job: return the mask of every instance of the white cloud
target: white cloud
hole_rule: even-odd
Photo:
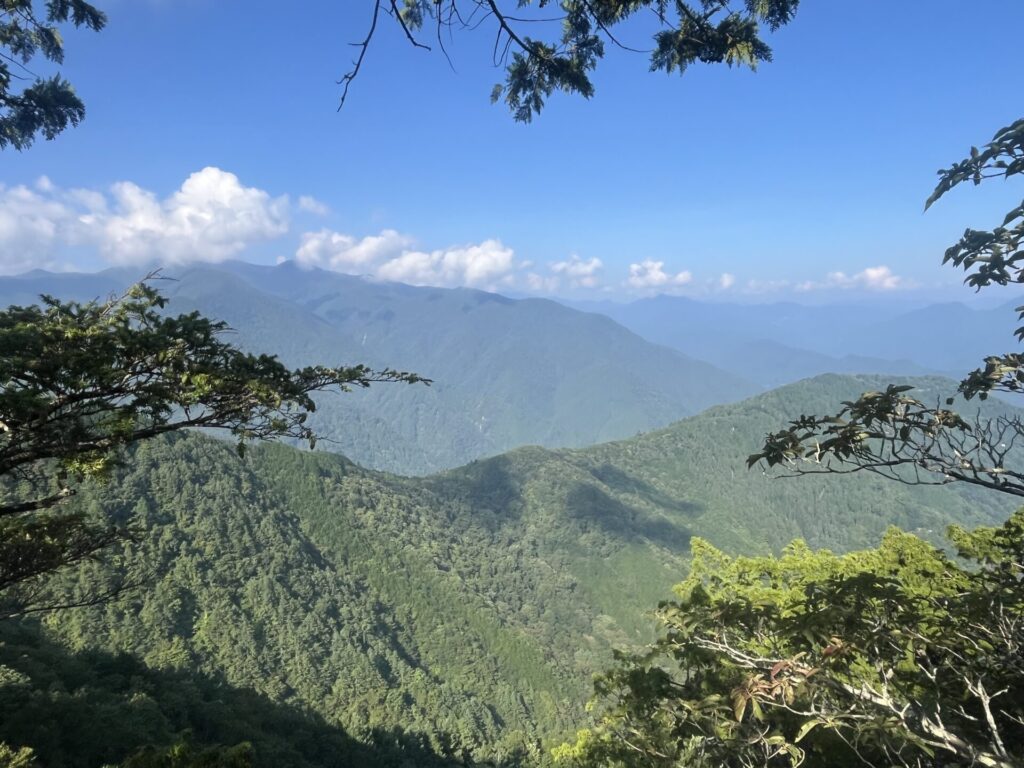
[[[221,261],[236,255],[249,245],[283,235],[288,229],[288,197],[273,198],[264,190],[242,186],[237,176],[214,167],[207,167],[189,176],[178,191],[161,201],[152,193],[131,182],[121,182],[113,186],[112,195],[114,204],[112,212],[97,218],[101,252],[113,263],[135,263],[156,259],[164,263],[185,263],[193,261]]]
[[[308,267],[319,267],[336,271],[359,274],[372,272],[374,265],[386,259],[397,257],[414,243],[413,239],[392,229],[383,230],[379,235],[359,238],[325,229],[315,232],[307,232],[302,235],[300,246],[296,252],[296,260],[300,265]]]
[[[578,255],[572,254],[568,260],[554,263],[550,265],[551,272],[568,280],[571,287],[578,287],[593,288],[597,286],[600,279],[599,274],[603,268],[603,262],[597,257],[586,260],[581,259]]]
[[[189,176],[177,191],[163,199],[129,181],[115,183],[108,192],[84,189],[62,190],[46,177],[39,178],[33,190],[23,186],[0,188],[0,255],[0,270],[9,271],[51,266],[58,251],[64,247],[87,246],[96,250],[111,264],[130,264],[155,260],[169,265],[196,261],[221,261],[236,255],[250,245],[278,237],[288,231],[288,197],[273,197],[261,189],[243,186],[236,175],[209,166]]]
[[[295,255],[296,262],[305,267],[317,267],[350,274],[369,275],[383,280],[444,287],[465,286],[492,289],[502,286],[510,287],[515,284],[517,274],[525,267],[525,263],[518,261],[513,250],[496,239],[489,239],[482,242],[429,251],[414,248],[414,239],[393,229],[386,229],[375,235],[360,238],[326,229],[304,233]]]
[[[324,203],[309,195],[301,195],[298,200],[298,205],[300,209],[318,216],[325,216],[330,213],[329,207]]]
[[[7,273],[21,272],[34,268],[54,268],[57,245],[63,243],[74,244],[80,237],[78,215],[74,206],[52,194],[52,183],[45,177],[41,177],[33,189],[22,185],[11,187],[0,186],[0,271]]]
[[[688,271],[683,271],[673,274],[665,273],[664,268],[664,262],[646,259],[639,263],[633,263],[629,265],[629,276],[626,283],[632,288],[639,289],[667,288],[685,285],[693,281],[693,274]]]
[[[464,286],[488,288],[496,286],[499,282],[508,283],[507,279],[516,267],[514,251],[495,239],[490,239],[478,244],[428,252],[420,251],[405,251],[400,255],[381,264],[375,274],[382,279],[409,283],[415,285]]]
[[[736,281],[735,275],[728,273],[722,273],[718,280],[718,285],[720,289],[727,290],[734,286]]]
[[[893,290],[904,287],[907,283],[902,277],[895,275],[889,267],[885,266],[868,267],[853,277],[854,281],[864,287],[873,290]]]
[[[845,290],[856,289],[872,291],[888,291],[911,287],[908,281],[892,272],[888,266],[881,265],[873,267],[869,267],[853,275],[838,271],[829,273],[824,281],[806,281],[796,285],[796,290],[803,292],[824,289],[840,289]]]

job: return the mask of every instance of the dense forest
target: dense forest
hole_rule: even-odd
[[[1001,520],[1012,506],[964,489],[916,489],[863,478],[769,479],[742,469],[758,427],[776,425],[803,408],[833,402],[878,383],[879,379],[825,376],[696,416],[651,434],[581,450],[523,449],[425,479],[403,478],[365,470],[339,456],[272,445],[252,449],[240,460],[230,443],[193,433],[139,444],[110,480],[89,484],[73,503],[92,516],[134,526],[137,537],[108,561],[77,567],[61,580],[51,601],[71,604],[101,584],[134,585],[115,601],[3,623],[5,692],[0,742],[33,748],[44,766],[86,766],[123,761],[144,744],[167,745],[186,738],[201,747],[251,742],[256,765],[398,765],[491,760],[503,765],[547,761],[550,747],[583,723],[591,676],[606,667],[613,650],[651,640],[655,626],[650,610],[685,575],[691,537],[700,536],[731,552],[777,551],[794,537],[842,551],[874,544],[892,523],[937,540],[950,521],[974,525]],[[920,380],[922,388],[943,386],[942,380]]]

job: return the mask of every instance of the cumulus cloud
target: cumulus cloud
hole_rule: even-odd
[[[115,184],[112,190],[113,210],[92,217],[99,233],[100,249],[110,262],[128,264],[157,259],[165,263],[185,263],[193,261],[222,261],[236,255],[249,245],[283,235],[288,229],[288,197],[273,198],[264,190],[243,186],[236,175],[214,167],[207,167],[189,176],[179,189],[164,201],[130,181]]]
[[[416,249],[414,239],[389,228],[377,234],[360,238],[326,229],[315,232],[304,233],[295,255],[296,262],[305,267],[317,267],[350,274],[370,275],[380,279],[417,285],[430,285],[446,287],[465,286],[489,289],[511,284],[517,272],[525,267],[526,263],[517,261],[514,251],[496,239],[489,239],[482,242],[429,251]]]
[[[872,291],[890,291],[910,287],[909,281],[893,273],[888,266],[881,265],[867,268],[862,271],[852,275],[839,271],[829,273],[824,281],[806,281],[797,285],[797,291],[808,291],[826,289],[838,289],[845,290],[856,289]]]
[[[220,261],[235,256],[250,245],[278,237],[288,230],[289,203],[286,196],[272,197],[263,190],[242,185],[237,175],[210,166],[190,175],[179,189],[164,199],[128,180],[114,184],[108,191],[59,188],[44,176],[33,187],[0,187],[0,254],[0,267],[6,271],[50,266],[61,247],[83,246],[95,249],[111,264],[131,264],[156,260],[170,265],[196,261]]]
[[[727,290],[733,287],[736,282],[736,276],[730,273],[722,273],[718,280],[718,287],[723,290]]]
[[[23,185],[11,187],[0,186],[0,270],[6,273],[15,273],[38,267],[43,268],[52,268],[54,264],[54,250],[59,243],[74,240],[77,221],[74,209],[62,200],[51,195],[52,183],[43,176],[36,184],[34,189]]]
[[[398,256],[414,243],[413,239],[392,229],[385,229],[378,235],[359,238],[325,229],[314,232],[307,232],[302,235],[300,245],[295,255],[296,260],[301,266],[326,268],[336,271],[360,274],[372,271],[379,262]]]
[[[693,274],[688,271],[681,271],[675,274],[665,273],[664,268],[664,262],[646,259],[639,263],[633,263],[629,265],[629,276],[626,283],[632,288],[642,290],[683,286],[693,281]]]
[[[552,263],[549,268],[554,275],[565,278],[571,287],[578,287],[593,288],[598,285],[603,264],[599,258],[594,257],[587,260],[581,259],[577,254],[572,254],[568,260]]]
[[[494,287],[505,280],[516,267],[514,251],[495,239],[490,239],[478,244],[428,252],[410,250],[381,264],[377,270],[377,275],[383,279],[419,285]]]

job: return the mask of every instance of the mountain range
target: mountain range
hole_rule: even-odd
[[[415,287],[314,270],[229,263],[176,270],[161,285],[172,313],[193,311],[228,322],[243,349],[277,354],[289,365],[360,363],[415,371],[434,380],[430,387],[383,386],[319,399],[314,427],[327,438],[315,453],[281,444],[257,446],[241,459],[229,444],[200,433],[180,434],[137,444],[107,481],[87,484],[70,505],[85,514],[131,527],[135,537],[110,557],[66,572],[55,582],[53,600],[84,607],[0,623],[0,744],[31,746],[46,767],[119,764],[141,745],[252,746],[257,766],[543,766],[551,746],[588,720],[584,706],[593,675],[611,664],[614,649],[640,645],[652,636],[651,610],[685,574],[691,540],[699,536],[730,553],[777,552],[794,539],[842,551],[873,545],[891,524],[939,542],[947,524],[981,525],[1005,519],[1013,504],[968,486],[920,487],[892,483],[871,475],[773,478],[744,466],[763,436],[803,413],[831,413],[839,402],[897,379],[911,382],[926,401],[956,390],[950,378],[904,376],[962,365],[998,338],[1005,309],[927,307],[903,314],[896,308],[715,305],[671,297],[573,308],[545,299],[513,299],[483,291]],[[0,280],[0,304],[33,304],[42,293],[83,301],[118,293],[140,276],[136,269],[91,274],[34,273]],[[133,584],[119,599],[90,604],[90,593]],[[874,345],[872,335],[898,325],[907,332]],[[805,374],[862,369],[882,375]],[[988,414],[1010,407],[995,400],[981,406]]]
[[[683,297],[662,295],[626,303],[605,302],[572,302],[571,306],[605,315],[647,339],[708,361],[769,388],[822,373],[876,373],[913,376],[935,374],[959,377],[978,366],[986,356],[1013,349],[1017,298],[994,307],[974,307],[955,302],[908,306],[896,301],[806,305],[789,302],[750,304],[705,302]]]
[[[170,269],[160,287],[171,299],[168,312],[196,311],[228,323],[245,350],[274,353],[291,365],[356,363],[414,371],[433,380],[431,387],[382,386],[347,394],[321,396],[313,424],[326,439],[325,445],[365,467],[405,474],[428,474],[523,446],[580,447],[653,430],[717,404],[734,402],[764,390],[825,373],[877,373],[895,376],[962,375],[986,355],[1012,349],[1013,303],[980,310],[961,304],[926,305],[907,310],[897,303],[808,306],[790,303],[752,305],[705,302],[663,295],[626,304],[595,302],[566,305],[543,299],[514,299],[484,291],[408,286],[284,264],[271,267],[228,261],[219,265]],[[42,293],[85,301],[119,292],[146,272],[141,268],[118,268],[92,274],[34,272],[0,279],[0,305],[34,303]]]
[[[758,385],[674,350],[648,342],[604,316],[577,311],[543,299],[512,300],[493,293],[464,289],[420,288],[316,270],[303,270],[289,263],[274,268],[232,263],[167,272],[170,279],[158,284],[170,300],[168,312],[198,311],[235,328],[236,344],[250,351],[274,353],[290,366],[363,364],[413,371],[434,381],[430,387],[377,387],[344,395],[320,396],[313,424],[328,446],[364,466],[407,474],[424,474],[525,445],[577,447],[654,429],[712,405],[737,400],[759,391]],[[67,299],[87,300],[115,293],[140,277],[139,270],[118,269],[96,274],[54,274],[37,272],[0,280],[0,304],[30,304],[44,293]]]

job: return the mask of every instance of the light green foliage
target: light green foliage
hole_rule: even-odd
[[[1024,760],[1024,588],[1024,510],[999,528],[951,529],[951,537],[965,565],[911,534],[891,529],[878,548],[839,556],[794,542],[779,557],[733,558],[696,539],[689,577],[676,588],[680,599],[660,604],[661,638],[642,653],[620,656],[617,668],[598,679],[595,689],[603,712],[597,725],[554,751],[561,762],[584,766],[852,766],[1020,766]]]
[[[20,150],[28,148],[39,133],[51,140],[70,125],[77,125],[85,117],[85,108],[70,83],[59,75],[44,79],[36,76],[29,65],[37,55],[59,64],[64,58],[63,42],[58,25],[67,23],[97,31],[104,27],[107,18],[98,9],[83,0],[49,0],[43,12],[33,0],[0,0],[0,150],[9,147]],[[31,84],[19,90],[13,86],[31,77]]]
[[[657,0],[441,0],[373,0],[371,26],[354,68],[342,78],[342,105],[347,97],[349,85],[359,72],[382,10],[392,15],[414,46],[430,48],[414,36],[436,26],[438,43],[443,47],[443,35],[456,31],[469,32],[488,22],[494,26],[494,60],[505,65],[507,79],[492,90],[492,101],[504,100],[517,122],[528,122],[543,109],[546,100],[555,90],[590,97],[595,93],[591,76],[609,46],[649,55],[650,71],[683,72],[695,62],[755,67],[772,59],[772,50],[763,39],[762,25],[773,31],[793,20],[800,0],[700,0],[696,2]],[[652,25],[642,33],[649,35],[654,46],[642,52],[619,40],[623,28],[630,27],[631,33],[648,21]]]
[[[949,529],[959,560],[914,535],[893,528],[877,549],[837,556],[796,541],[778,557],[732,558],[702,540],[694,540],[690,577],[677,588],[679,599],[659,606],[662,637],[641,654],[620,655],[617,668],[598,679],[595,688],[604,709],[596,726],[554,751],[558,760],[583,766],[894,766],[977,766],[1019,768],[1024,758],[1024,509],[999,528]],[[927,405],[930,394],[904,384],[889,384],[845,401],[835,416],[801,416],[767,438],[746,464],[788,469],[797,474],[849,474],[864,471],[908,486],[957,483],[1024,497],[1017,440],[1024,431],[1024,422],[1016,411],[980,412],[971,422],[946,407]],[[978,287],[1021,281],[1019,207],[992,233],[969,231],[944,259],[970,272],[967,282]],[[990,146],[940,174],[941,180],[928,206],[965,179],[979,183],[987,175],[1011,176],[1024,171],[1021,144],[1024,121],[999,131]],[[984,400],[990,391],[1020,392],[1023,375],[1018,354],[991,358],[958,386],[959,396]],[[801,403],[813,413],[818,402]]]
[[[82,514],[61,514],[56,508],[74,493],[77,481],[106,476],[125,445],[189,427],[221,428],[234,436],[239,452],[251,441],[280,436],[315,443],[315,433],[306,423],[308,413],[316,409],[311,393],[331,388],[342,391],[380,381],[420,382],[415,375],[388,370],[376,372],[362,365],[340,368],[310,366],[292,371],[272,356],[246,354],[222,339],[226,326],[193,313],[171,317],[161,311],[167,301],[151,286],[141,282],[122,295],[103,302],[63,302],[44,295],[42,305],[9,307],[0,313],[0,591],[8,614],[34,604],[39,595],[39,576],[91,556],[127,533],[103,521],[86,522]]]
[[[37,768],[37,763],[34,758],[33,751],[29,748],[14,749],[3,743],[0,743],[0,768]]]

